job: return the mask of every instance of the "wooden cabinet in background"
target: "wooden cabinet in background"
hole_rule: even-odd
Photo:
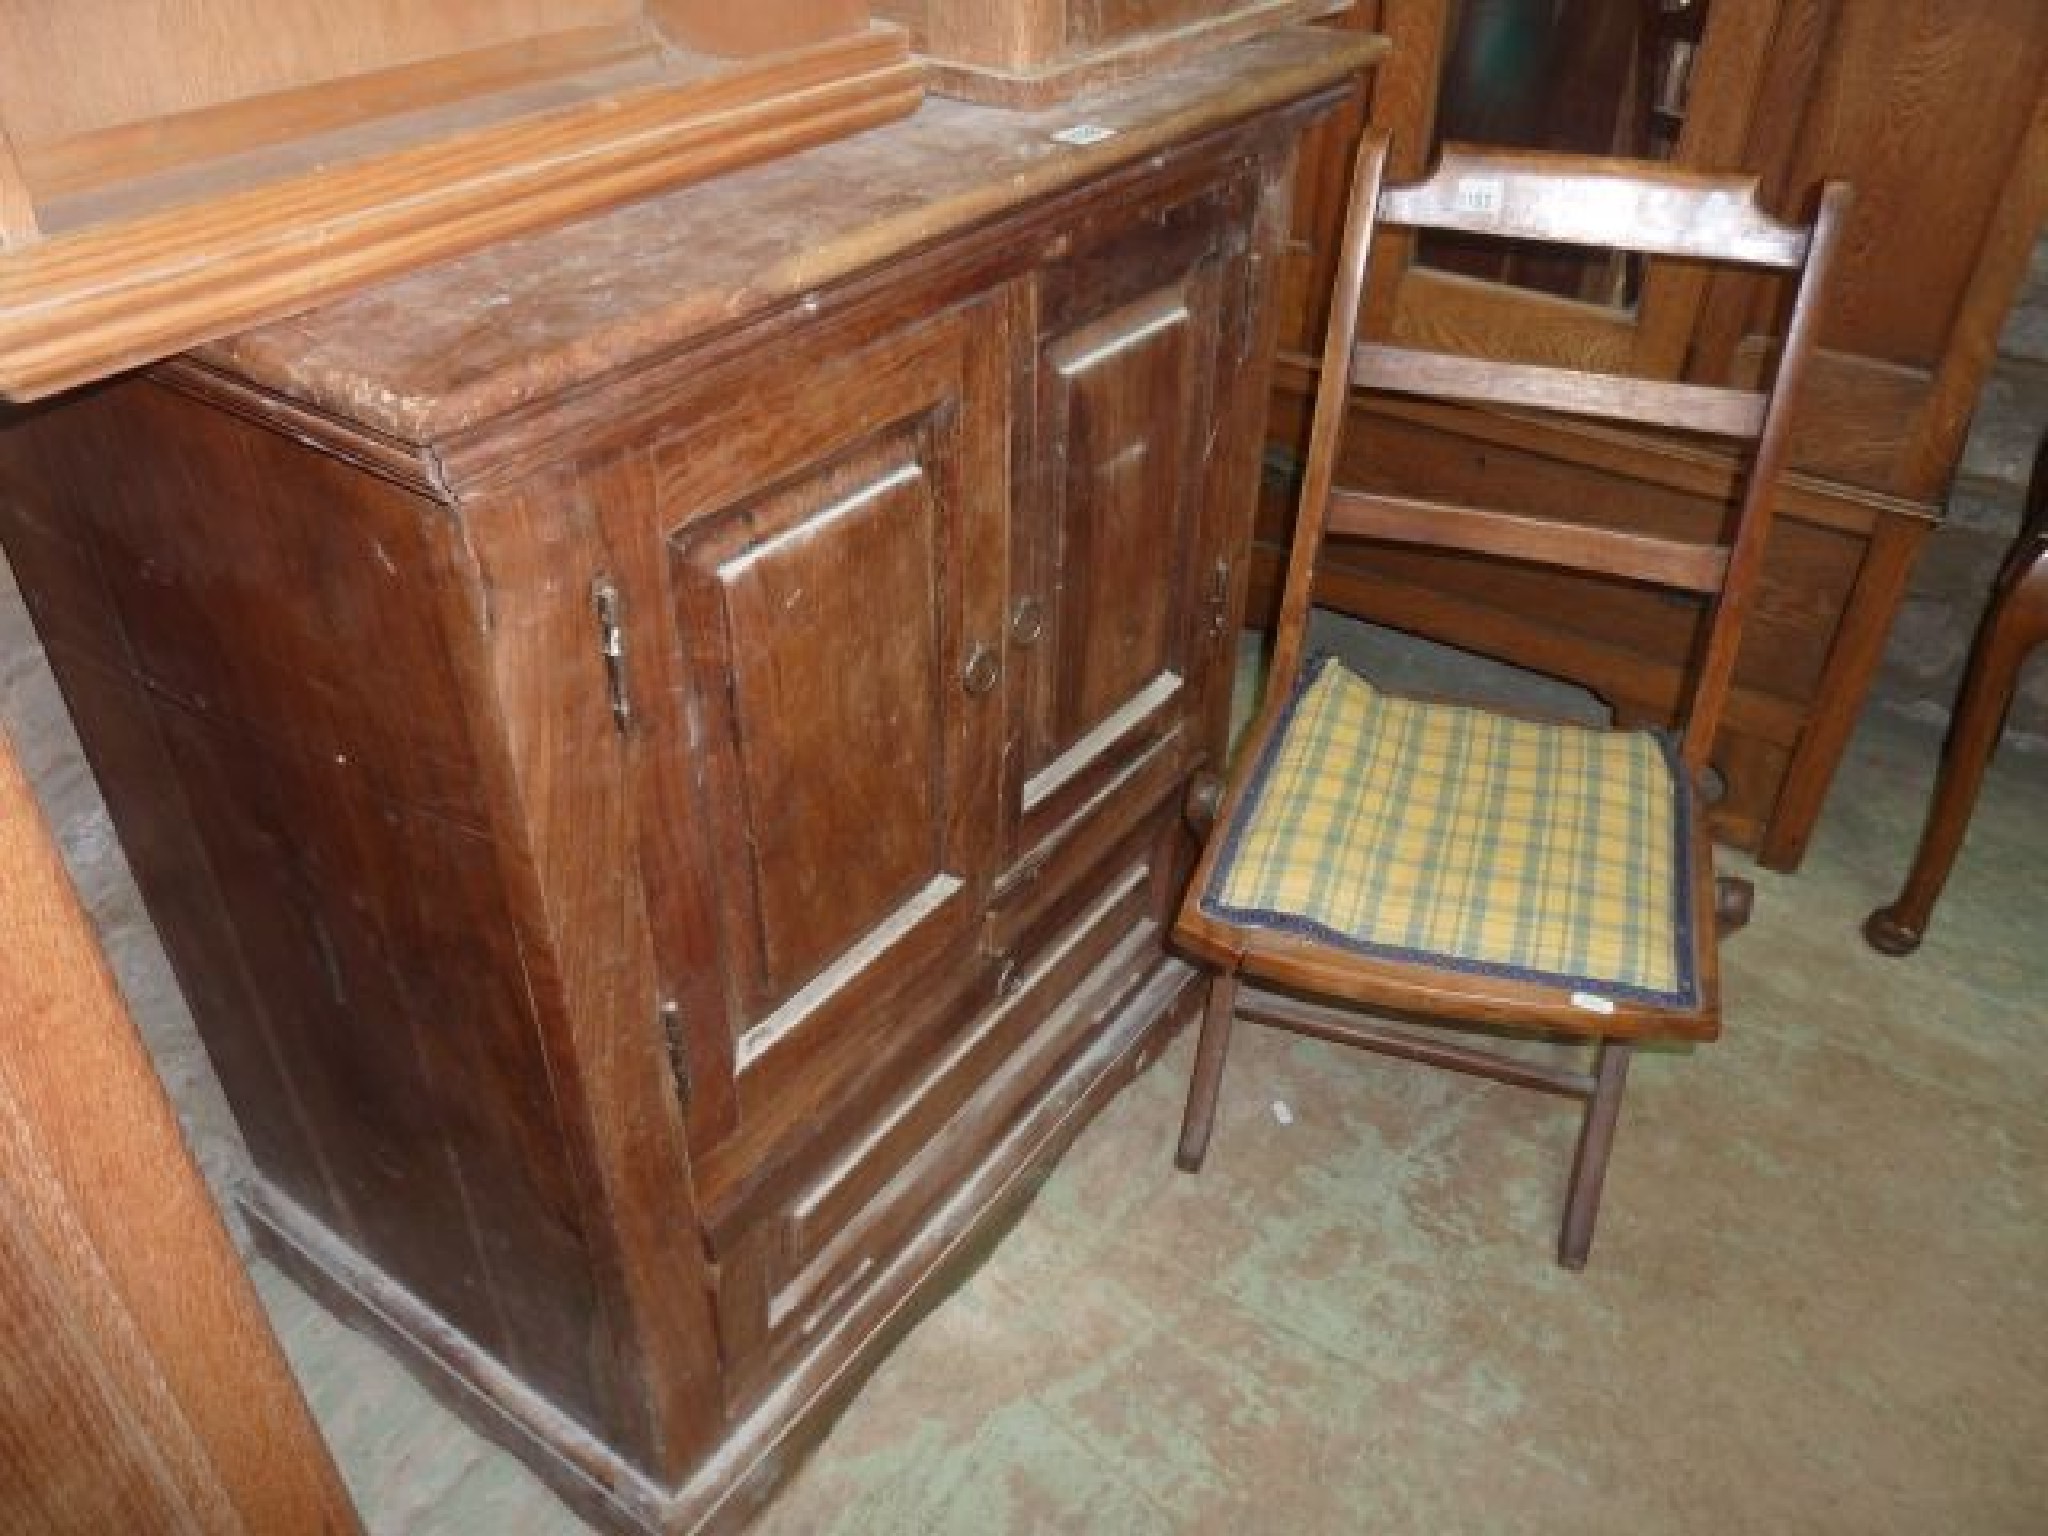
[[[34,401],[468,250],[903,117],[915,109],[925,84],[901,29],[870,25],[864,0],[465,0],[415,6],[362,0],[191,0],[149,5],[13,0],[0,10],[0,399]]]
[[[588,1513],[624,1529],[680,1531],[740,1517],[771,1489],[975,1230],[998,1218],[1188,1008],[1190,975],[1159,937],[1185,858],[1177,811],[1188,776],[1221,750],[1274,346],[1275,276],[1297,136],[1377,50],[1322,32],[1282,32],[1089,101],[1103,144],[1052,145],[1066,120],[936,102],[904,124],[444,266],[11,420],[0,434],[0,532],[256,1162],[250,1220],[277,1259],[370,1328]]]
[[[1628,125],[1649,123],[1680,163],[1757,172],[1768,206],[1800,218],[1823,177],[1850,180],[1857,201],[1796,435],[1794,464],[1715,759],[1726,785],[1716,829],[1775,868],[1797,866],[1853,725],[1920,544],[1938,516],[2002,318],[2023,276],[2048,198],[2048,12],[2032,0],[1692,0],[1686,34],[1688,92],[1658,119],[1569,100],[1524,114],[1530,123],[1585,126],[1617,137],[1557,147],[1629,150]],[[1596,302],[1449,269],[1389,237],[1375,249],[1365,331],[1454,349],[1720,383],[1749,381],[1768,355],[1784,295],[1764,277],[1714,278],[1683,262],[1653,260],[1631,278],[1625,302]],[[1546,575],[1459,557],[1400,559],[1355,543],[1326,551],[1320,595],[1329,605],[1579,681],[1637,720],[1665,719],[1701,634],[1698,610],[1611,582]],[[1353,469],[1364,480],[1455,499],[1511,477],[1553,504],[1604,525],[1672,530],[1710,525],[1726,507],[1726,464],[1707,445],[1527,423],[1491,412],[1375,412],[1351,432]],[[1459,16],[1555,8],[1509,0],[1383,0],[1358,6],[1341,24],[1385,31],[1394,45],[1363,106],[1317,131],[1305,153],[1287,274],[1275,445],[1298,452],[1340,210],[1333,192],[1362,119],[1393,134],[1394,175],[1416,175],[1428,161],[1446,55],[1459,59]],[[1261,523],[1252,604],[1255,616],[1276,602],[1289,493],[1276,485]],[[1578,0],[1565,12],[1587,27],[1596,12],[1647,28],[1660,10],[1624,0]],[[1578,88],[1586,70],[1560,69],[1560,92]],[[1623,69],[1615,88],[1641,91]]]
[[[877,0],[873,14],[903,26],[929,68],[933,89],[949,96],[1001,106],[1036,108],[1063,102],[1085,91],[1133,78],[1279,27],[1324,16],[1343,8],[1347,0]]]

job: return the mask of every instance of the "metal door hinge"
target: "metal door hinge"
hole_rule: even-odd
[[[693,1094],[693,1083],[680,1005],[675,1000],[664,1000],[659,1006],[658,1015],[664,1038],[671,1071],[678,1100],[686,1112],[690,1107]]]
[[[598,622],[600,651],[605,670],[611,712],[617,729],[623,734],[630,729],[632,722],[632,707],[628,689],[623,622],[623,598],[614,584],[600,577],[592,587],[592,604]]]
[[[1211,572],[1207,602],[1209,610],[1208,632],[1212,638],[1222,638],[1228,629],[1232,563],[1227,559],[1218,559]]]

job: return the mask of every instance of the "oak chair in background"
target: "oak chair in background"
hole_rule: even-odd
[[[1790,406],[1811,353],[1827,269],[1849,201],[1845,185],[1826,186],[1811,230],[1784,225],[1758,208],[1753,177],[1702,175],[1646,162],[1448,148],[1427,181],[1382,190],[1386,140],[1369,137],[1356,164],[1267,696],[1178,915],[1176,938],[1214,970],[1179,1148],[1179,1165],[1194,1172],[1205,1157],[1234,1016],[1581,1100],[1586,1105],[1566,1206],[1559,1258],[1570,1269],[1585,1263],[1632,1048],[1639,1039],[1710,1041],[1720,1030],[1716,937],[1747,917],[1748,887],[1715,879],[1706,829],[1706,765],[1760,567],[1789,436]],[[1326,536],[1447,549],[1694,593],[1711,611],[1676,735],[1566,725],[1382,693],[1335,660],[1302,656],[1319,550]],[[1377,224],[1782,270],[1797,276],[1784,347],[1767,389],[1732,389],[1435,353],[1356,340],[1368,249]],[[1332,482],[1353,387],[1707,434],[1750,444],[1746,481],[1717,542],[1340,487]],[[1334,1000],[1410,1019],[1590,1043],[1591,1070],[1569,1070],[1329,1006]]]

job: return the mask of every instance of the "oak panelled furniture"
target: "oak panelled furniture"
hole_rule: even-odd
[[[1758,208],[1754,178],[1705,176],[1645,162],[1450,148],[1426,181],[1381,189],[1386,141],[1369,135],[1357,162],[1268,692],[1175,923],[1176,939],[1214,968],[1177,1159],[1193,1172],[1206,1155],[1234,1014],[1329,1039],[1586,1101],[1559,1245],[1563,1265],[1585,1264],[1632,1048],[1638,1040],[1710,1041],[1719,1033],[1718,926],[1747,917],[1747,889],[1730,881],[1717,893],[1705,816],[1709,757],[1770,532],[1775,493],[1849,201],[1846,186],[1828,186],[1811,231],[1781,224]],[[1711,624],[1686,692],[1679,736],[1548,723],[1378,692],[1335,658],[1304,662],[1305,633],[1323,541],[1340,537],[1462,550],[1696,593],[1710,605]],[[1530,245],[1607,248],[1788,271],[1797,284],[1782,354],[1767,389],[1738,390],[1463,356],[1357,339],[1369,244],[1379,226],[1449,231]],[[1743,444],[1748,464],[1737,512],[1717,541],[1628,531],[1522,511],[1505,485],[1496,499],[1453,504],[1357,488],[1338,475],[1353,388],[1614,421],[1677,425]],[[1304,1000],[1327,999],[1420,1021],[1592,1042],[1591,1072],[1562,1069]]]
[[[1294,29],[1202,55],[1152,79],[1035,115],[934,101],[906,122],[479,253],[13,418],[0,434],[0,532],[257,1165],[246,1204],[265,1248],[401,1354],[590,1515],[624,1529],[678,1531],[740,1518],[769,1491],[978,1229],[997,1219],[1194,1003],[1193,972],[1161,944],[1188,853],[1176,811],[1187,779],[1222,749],[1273,342],[1273,280],[1298,134],[1378,54],[1379,41]]]
[[[900,28],[870,25],[864,0],[445,0],[430,6],[399,0],[101,0],[7,0],[0,4],[0,399],[29,400],[134,366],[464,250],[895,119],[916,108],[924,82]]]
[[[1917,950],[1965,837],[1984,775],[2007,718],[2022,665],[2048,637],[2048,436],[2038,448],[2028,486],[2022,526],[1999,571],[1964,675],[1925,826],[1913,860],[1897,899],[1872,913],[1864,926],[1865,939],[1878,951],[1899,957]]]
[[[1780,870],[1799,864],[1923,542],[1936,523],[2003,317],[2023,277],[2048,203],[2048,9],[2034,0],[1693,0],[1704,13],[1673,153],[1685,168],[1757,174],[1770,207],[1799,215],[1824,177],[1846,178],[1859,194],[1794,442],[1758,596],[1713,757],[1727,792],[1713,810],[1717,835]],[[1592,576],[1531,570],[1457,551],[1354,552],[1330,546],[1317,599],[1325,605],[1571,679],[1639,721],[1669,724],[1704,627],[1699,604]],[[1772,349],[1783,294],[1769,273],[1706,274],[1690,264],[1652,256],[1625,302],[1588,302],[1418,262],[1398,231],[1374,263],[1365,333],[1380,340],[1631,371],[1713,385],[1742,386]],[[1472,496],[1512,483],[1559,512],[1589,511],[1617,529],[1710,532],[1727,515],[1735,482],[1728,456],[1681,433],[1518,423],[1483,409],[1373,401],[1346,442],[1346,473],[1410,495]],[[1339,24],[1386,32],[1393,46],[1360,107],[1316,130],[1305,148],[1286,265],[1273,447],[1297,466],[1305,454],[1308,408],[1352,145],[1363,121],[1393,136],[1392,175],[1417,176],[1427,165],[1460,14],[1542,11],[1654,24],[1638,0],[1361,0]],[[1283,574],[1293,487],[1277,479],[1259,518],[1250,613],[1269,623]],[[1607,144],[1550,146],[1609,154]]]
[[[5,730],[0,730],[0,1129],[0,1366],[0,1528],[8,1536],[103,1536],[109,1532],[302,1532],[309,1536],[361,1536],[347,1493],[190,1154]]]
[[[1015,107],[1044,107],[1094,86],[1128,79],[1171,62],[1269,29],[1342,11],[1348,0],[878,0],[874,13],[903,25],[929,68],[934,90],[957,98]]]

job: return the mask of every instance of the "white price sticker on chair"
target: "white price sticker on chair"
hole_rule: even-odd
[[[1571,993],[1569,1000],[1572,1006],[1581,1010],[1603,1015],[1612,1015],[1615,1011],[1615,1004],[1611,999],[1587,992],[1579,991]]]
[[[1051,134],[1053,141],[1069,146],[1085,147],[1100,143],[1115,136],[1117,130],[1099,124],[1083,122],[1057,131]]]
[[[1504,182],[1496,177],[1466,177],[1458,179],[1454,191],[1455,207],[1459,213],[1482,215],[1495,215],[1501,211],[1504,201]]]

